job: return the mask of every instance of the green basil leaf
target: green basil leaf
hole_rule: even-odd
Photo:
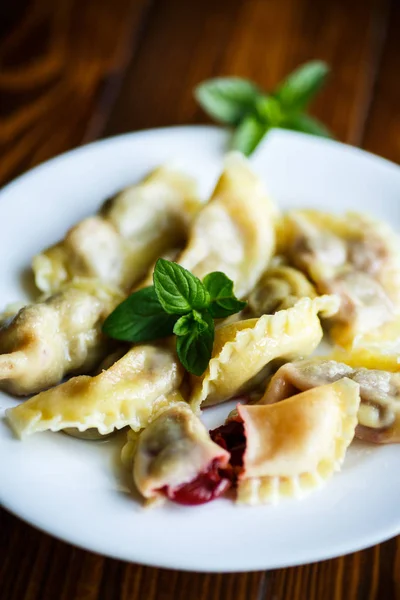
[[[231,144],[232,149],[240,150],[245,156],[249,156],[256,148],[268,130],[268,126],[263,123],[253,115],[248,115],[243,119],[234,132]]]
[[[172,334],[176,317],[169,314],[166,314],[157,297],[154,286],[150,286],[133,293],[129,297],[116,307],[114,311],[108,316],[103,325],[102,331],[110,337],[118,340],[132,342],[144,342],[168,336]]]
[[[190,333],[193,329],[197,329],[198,332],[201,333],[209,328],[209,318],[207,312],[206,317],[201,313],[195,310],[190,313],[179,318],[174,327],[173,333],[178,336],[186,335]]]
[[[189,334],[193,329],[196,325],[194,320],[193,313],[186,314],[179,318],[174,327],[173,332],[176,336],[180,336]]]
[[[153,279],[156,293],[159,301],[165,311],[170,314],[175,314],[182,315],[195,310],[201,310],[207,307],[210,301],[209,294],[201,281],[191,273],[176,263],[160,258],[157,262],[154,270]]]
[[[239,300],[235,297],[233,289],[233,281],[226,276],[223,272],[212,272],[203,279],[203,282],[210,295],[211,303],[208,309],[213,318],[224,318],[236,313],[239,312],[246,307],[247,303]]]
[[[214,339],[214,323],[210,314],[205,311],[202,315],[208,326],[206,330],[200,331],[196,326],[189,334],[177,337],[176,346],[179,359],[186,370],[191,373],[198,376],[202,375],[206,369],[212,356],[212,352]]]
[[[278,88],[275,94],[276,98],[280,101],[282,107],[291,111],[302,111],[321,88],[325,82],[329,71],[327,64],[321,61],[310,61],[297,69],[285,79],[283,83]]]
[[[289,129],[317,136],[331,138],[332,136],[329,131],[321,122],[314,118],[306,114],[296,114],[290,116],[286,118],[282,126],[287,129]]]
[[[263,95],[258,98],[256,102],[256,110],[259,120],[265,124],[274,127],[279,127],[284,119],[284,116],[280,102],[276,98],[272,96]]]
[[[212,314],[208,310],[202,313],[201,313],[195,310],[193,312],[193,317],[196,323],[197,328],[200,333],[201,333],[206,330],[210,327],[210,314]],[[212,328],[214,327],[214,323],[211,319],[212,324]]]
[[[205,112],[216,120],[226,124],[235,125],[249,112],[253,109],[255,100],[259,93],[258,87],[250,81],[236,77],[225,77],[207,80],[196,87],[195,92],[195,97]]]

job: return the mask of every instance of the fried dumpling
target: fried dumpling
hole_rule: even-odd
[[[253,316],[258,317],[264,314],[271,314],[294,306],[298,300],[304,297],[315,298],[317,295],[315,288],[301,271],[292,267],[282,264],[275,264],[266,270],[257,284],[247,298],[249,310]]]
[[[106,370],[94,377],[82,375],[44,392],[7,411],[7,418],[16,434],[21,437],[46,430],[57,431],[69,428],[77,428],[80,432],[94,428],[104,435],[128,425],[138,430],[147,425],[152,413],[165,403],[165,395],[179,388],[183,378],[183,369],[178,360],[174,349],[168,343],[135,346]]]
[[[212,357],[204,374],[200,377],[192,377],[191,405],[195,411],[201,407],[217,404],[240,394],[249,389],[249,383],[274,359],[288,359],[307,356],[315,350],[322,338],[323,333],[318,315],[330,316],[338,310],[339,300],[336,296],[322,296],[314,299],[304,298],[298,301],[294,307],[278,312],[273,315],[265,315],[257,319],[249,319],[224,326],[216,330]]]
[[[229,460],[229,453],[212,441],[207,430],[201,421],[192,411],[186,402],[175,403],[175,398],[172,398],[173,405],[158,413],[156,417],[139,435],[136,442],[133,463],[133,476],[137,488],[146,499],[162,498],[166,497],[175,502],[188,505],[199,504],[212,500],[223,493],[231,483],[219,474],[219,469],[225,467]]]
[[[124,190],[107,203],[99,214],[85,219],[73,227],[67,234],[64,240],[44,251],[33,259],[33,268],[37,287],[46,293],[56,291],[65,282],[76,276],[94,277],[106,283],[119,287],[127,292],[133,285],[146,275],[147,270],[162,253],[185,240],[189,223],[200,208],[200,203],[196,196],[194,181],[190,177],[165,167],[157,169],[140,183]]]
[[[80,279],[66,285],[57,293],[38,303],[26,306],[14,315],[3,321],[0,327],[0,388],[17,395],[25,395],[38,392],[58,383],[65,375],[93,369],[104,357],[110,349],[110,341],[101,333],[101,325],[105,318],[123,298],[119,292],[95,280]]]
[[[341,297],[341,308],[334,320],[336,324],[332,330],[332,337],[343,347],[364,346],[363,337],[373,331],[377,331],[388,322],[393,322],[400,314],[400,242],[398,236],[386,225],[364,215],[349,213],[342,217],[311,210],[291,211],[286,217],[287,239],[287,254],[292,263],[299,268],[304,270],[316,285],[319,293],[335,293]],[[383,337],[380,331],[379,338]]]
[[[332,384],[312,389],[275,404],[267,405],[238,405],[238,415],[235,420],[237,431],[230,429],[227,436],[223,427],[210,434],[215,439],[222,438],[228,451],[236,450],[234,465],[237,471],[237,502],[247,504],[276,503],[282,497],[299,497],[323,484],[335,471],[340,470],[347,448],[352,440],[357,422],[357,411],[360,403],[359,384],[345,378]]]
[[[187,247],[178,258],[177,262],[201,279],[210,272],[223,271],[234,283],[235,292],[238,297],[243,297],[252,289],[267,266],[274,251],[275,243],[275,225],[277,210],[267,195],[259,178],[253,173],[244,157],[237,153],[232,153],[226,158],[225,167],[208,204],[200,212],[191,229]]]
[[[360,394],[361,402],[358,413],[358,425],[356,431],[356,437],[368,441],[378,443],[400,443],[400,374],[376,369],[358,368],[353,368],[346,364],[317,357],[310,359],[287,364],[281,367],[273,377],[260,403],[270,403],[277,402],[303,391],[333,382],[345,377],[358,383],[360,387]]]

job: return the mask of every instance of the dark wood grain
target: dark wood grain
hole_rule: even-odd
[[[389,0],[338,0],[326,3],[312,0],[226,0],[189,3],[179,0],[161,1],[152,4],[143,42],[127,72],[123,87],[106,129],[107,134],[156,126],[201,122],[207,120],[195,103],[192,94],[193,87],[201,80],[221,74],[232,74],[252,78],[266,89],[270,89],[291,70],[301,63],[314,58],[326,59],[332,69],[331,80],[314,104],[314,113],[326,123],[340,140],[355,144],[360,144],[379,64],[377,58],[381,53],[390,5]]]
[[[400,600],[400,539],[394,539],[375,547],[344,557],[299,567],[274,571],[237,574],[200,574],[150,568],[108,559],[69,546],[31,528],[14,517],[3,512],[1,530],[6,539],[4,554],[5,558],[0,565],[1,599],[14,600],[159,600]]]
[[[389,19],[387,35],[373,97],[369,117],[366,124],[363,145],[366,149],[400,164],[400,32],[400,2],[397,0],[392,3]]]
[[[326,59],[332,67],[331,81],[312,108],[339,138],[400,162],[400,42],[400,3],[396,0],[252,0],[67,0],[17,0],[0,4],[0,184],[53,155],[101,135],[108,135],[142,128],[208,121],[193,100],[192,89],[200,80],[217,75],[234,74],[252,78],[268,89],[299,63],[314,58]],[[203,574],[155,569],[108,559],[70,546],[36,530],[4,511],[0,510],[0,599],[10,600],[400,600],[400,537],[349,556],[295,568],[244,574]]]
[[[9,23],[9,28],[3,32],[0,49],[0,185],[23,170],[94,137],[101,129],[119,87],[118,83],[139,39],[139,28],[148,4],[148,0],[60,0],[56,3],[51,0],[17,0],[15,4],[2,2],[0,21]]]

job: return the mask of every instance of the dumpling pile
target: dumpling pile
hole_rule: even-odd
[[[195,182],[185,174],[162,167],[106,203],[98,214],[75,225],[62,241],[33,258],[34,276],[41,294],[35,303],[4,315],[0,325],[0,388],[17,395],[37,394],[7,411],[8,423],[21,439],[42,431],[62,431],[94,440],[126,427],[129,433],[121,455],[144,499],[149,502],[167,500],[190,505],[205,503],[227,493],[243,504],[277,503],[283,497],[300,497],[324,484],[341,467],[354,436],[371,443],[400,443],[400,241],[389,227],[363,215],[350,213],[342,217],[316,211],[298,210],[281,214],[243,156],[230,154],[208,203],[197,197]],[[244,311],[217,323],[211,360],[202,376],[189,375],[178,360],[173,337],[142,344],[118,344],[101,333],[104,320],[130,292],[151,284],[155,261],[161,256],[170,258],[200,278],[213,271],[223,271],[233,282],[236,296],[248,302]],[[222,426],[208,433],[199,416],[202,410],[234,398],[241,401]],[[330,357],[312,357],[324,336],[335,346]]]

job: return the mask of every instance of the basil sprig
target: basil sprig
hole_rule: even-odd
[[[113,311],[103,324],[103,332],[114,339],[131,342],[145,342],[173,335],[177,336],[176,346],[179,359],[186,370],[195,375],[201,375],[206,369],[211,357],[215,333],[214,319],[227,317],[242,310],[247,305],[234,296],[233,283],[223,272],[214,272],[207,275],[202,281],[178,264],[160,258],[156,264],[153,276],[154,285],[134,292]]]
[[[239,150],[248,156],[253,152],[269,130],[273,128],[291,129],[305,133],[326,137],[330,137],[330,133],[324,125],[304,112],[307,106],[321,88],[325,82],[329,71],[328,67],[323,61],[310,61],[300,67],[291,74],[269,94],[265,93],[253,83],[247,80],[236,77],[229,77],[210,79],[197,86],[194,93],[197,100],[205,112],[218,122],[233,126],[234,132],[231,144],[233,148]]]

